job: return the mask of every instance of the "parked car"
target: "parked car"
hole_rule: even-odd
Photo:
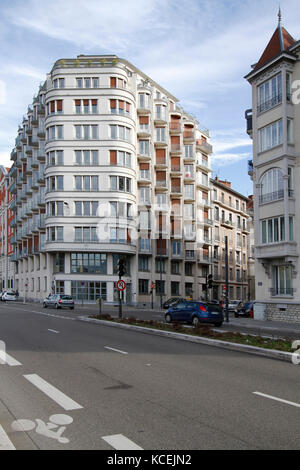
[[[2,296],[2,300],[5,301],[16,301],[17,299],[17,298],[14,292],[5,292]]]
[[[186,299],[178,297],[174,297],[169,299],[163,303],[163,308],[166,309],[170,308],[170,307],[175,305],[176,304],[180,301],[185,301]]]
[[[228,303],[228,310],[234,312],[241,306],[242,306],[242,302],[239,300],[233,300]]]
[[[0,300],[4,300],[2,299],[3,295],[8,291],[3,290],[5,291],[1,291],[0,294]]]
[[[192,323],[195,327],[201,323],[211,323],[217,326],[222,326],[224,319],[222,311],[219,306],[213,303],[193,301],[181,301],[174,305],[169,308],[165,315],[165,321],[168,323],[174,321]]]
[[[74,302],[73,298],[69,295],[61,294],[49,294],[49,296],[43,300],[43,306],[44,308],[51,307],[51,306],[57,308],[55,309],[66,308],[74,309]]]
[[[243,305],[238,308],[235,313],[235,317],[237,318],[241,316],[245,317],[249,317],[253,318],[253,314],[254,302],[252,301],[248,301],[250,302],[247,302]]]

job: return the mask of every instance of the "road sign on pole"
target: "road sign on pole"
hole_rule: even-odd
[[[117,283],[117,289],[120,291],[124,291],[126,289],[126,285],[125,281],[121,280],[118,280]]]

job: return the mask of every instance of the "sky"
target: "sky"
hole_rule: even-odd
[[[214,152],[212,156],[212,175],[231,182],[234,189],[245,195],[253,194],[252,183],[248,175],[248,160],[252,158],[251,140],[246,133],[245,110],[251,107],[251,87],[243,77],[251,70],[251,65],[257,62],[278,24],[278,0],[79,0],[0,0],[0,165],[11,166],[10,156],[19,125],[39,87],[57,59],[75,57],[80,54],[114,54],[130,62],[179,99],[181,107],[196,117],[203,127],[209,129]],[[299,0],[281,0],[283,24],[295,39],[300,39],[298,18]]]

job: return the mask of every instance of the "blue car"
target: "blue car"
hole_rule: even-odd
[[[192,301],[182,301],[172,307],[170,307],[165,315],[165,320],[168,324],[173,321],[180,322],[184,322],[191,323],[195,326],[204,323],[213,324],[216,326],[222,326],[224,319],[222,311],[218,305],[211,303]]]

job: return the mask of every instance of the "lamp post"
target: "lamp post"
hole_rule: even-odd
[[[226,321],[228,324],[229,320],[228,299],[228,292],[229,288],[228,277],[228,238],[226,235],[225,240],[225,282],[226,286],[225,295],[225,305]]]

